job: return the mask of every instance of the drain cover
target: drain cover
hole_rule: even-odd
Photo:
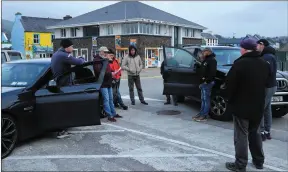
[[[157,114],[160,115],[178,115],[182,112],[174,110],[173,110],[161,110],[163,111],[158,111]]]

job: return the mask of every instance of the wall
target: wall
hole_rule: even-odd
[[[202,39],[194,38],[183,38],[183,45],[188,44],[197,44],[201,45],[202,43]]]
[[[16,14],[15,19],[12,29],[11,33],[11,37],[12,49],[15,50],[16,50],[21,52],[23,56],[25,55],[24,42],[24,29],[22,24],[20,20],[21,19],[21,15],[17,15]]]

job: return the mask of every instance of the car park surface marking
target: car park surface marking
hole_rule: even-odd
[[[125,130],[69,130],[71,131],[67,131],[72,134],[85,133],[104,133],[109,132],[107,133],[118,132],[125,132]]]
[[[208,152],[214,154],[234,159],[235,157],[234,155],[230,155],[225,153],[214,150],[191,145],[191,144],[176,140],[167,138],[160,136],[159,136],[152,134],[147,133],[140,131],[119,126],[113,124],[103,123],[104,122],[100,123],[103,125],[107,125],[113,127],[125,130],[142,135],[143,135],[159,140],[161,140],[169,142],[180,145],[185,146],[196,149]],[[272,166],[268,165],[264,165],[264,167],[270,169],[274,171],[287,171],[283,169],[282,169]]]

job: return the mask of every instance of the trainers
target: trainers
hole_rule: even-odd
[[[265,133],[263,132],[261,132],[261,136],[263,142],[264,141],[267,139]]]
[[[195,119],[197,122],[203,122],[207,121],[207,117],[205,116],[201,116]]]
[[[164,103],[164,105],[168,105],[172,103],[169,101],[168,101]]]
[[[118,118],[124,118],[118,114],[117,114],[113,117]]]
[[[108,117],[108,121],[112,122],[116,122],[117,120],[113,117]]]
[[[122,109],[124,110],[128,110],[128,106],[127,106],[123,104],[122,106],[121,104]]]
[[[270,132],[266,132],[265,130],[265,135],[266,139],[271,140],[272,138]]]
[[[61,131],[57,133],[57,138],[60,139],[65,138],[70,136],[68,132],[65,130]]]
[[[144,101],[140,102],[145,105],[148,105],[148,103]]]
[[[241,168],[237,166],[234,162],[226,162],[226,164],[225,164],[227,169],[231,171],[238,172],[246,172],[246,168]]]
[[[192,117],[193,120],[195,120],[200,117],[200,114],[195,115],[197,116]]]
[[[263,167],[264,169],[263,164],[256,163],[256,162],[252,160],[252,162],[256,169],[263,169]]]
[[[135,102],[131,102],[131,105],[135,105]]]

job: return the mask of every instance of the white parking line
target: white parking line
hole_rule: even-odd
[[[90,159],[109,158],[167,158],[176,157],[174,158],[181,157],[216,157],[219,155],[211,154],[165,154],[157,153],[154,153],[150,154],[145,154],[123,155],[119,154],[113,155],[46,155],[26,156],[11,156],[1,161],[12,160],[30,160],[49,159]]]
[[[214,154],[230,158],[234,159],[235,157],[234,155],[230,155],[225,153],[210,149],[200,147],[191,145],[191,144],[180,141],[167,138],[164,137],[151,134],[139,131],[127,128],[115,125],[106,123],[101,123],[101,124],[110,126],[121,129],[125,130],[142,135],[143,135],[154,138],[154,139],[161,140],[168,142],[169,142],[180,145],[185,146],[192,148],[193,148],[204,151]],[[264,165],[264,167],[274,171],[287,171],[280,168],[268,165]]]
[[[156,101],[161,102],[165,102],[165,100],[156,99],[150,98],[146,98],[145,96],[145,100],[150,101]],[[123,99],[129,99],[130,101],[130,96],[129,95],[125,95],[120,97]],[[135,96],[135,99],[139,99],[139,97],[137,96]]]
[[[71,130],[67,132],[74,134],[85,133],[106,133],[119,132],[123,132],[126,130]]]

